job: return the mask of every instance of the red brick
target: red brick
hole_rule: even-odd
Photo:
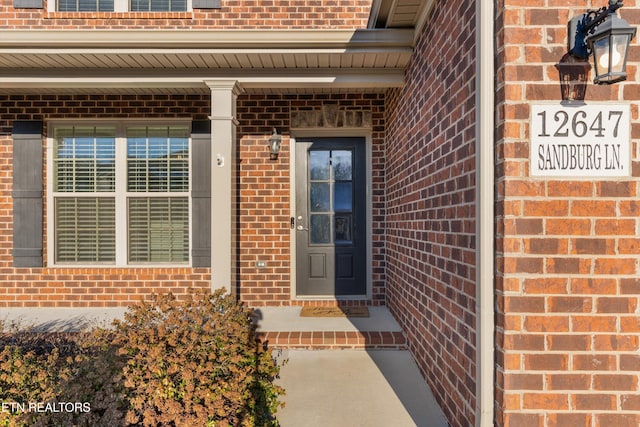
[[[524,393],[523,398],[523,408],[526,410],[536,409],[553,410],[569,410],[569,398],[567,394],[539,393]]]
[[[548,238],[530,239],[524,239],[525,245],[525,253],[532,254],[568,254],[568,240],[563,239]]]
[[[615,216],[615,202],[611,201],[576,200],[571,201],[571,209],[570,213],[572,216],[583,217],[611,217]]]
[[[547,423],[548,427],[577,427],[590,426],[591,424],[592,415],[583,413],[559,413],[557,414],[551,413],[547,415]]]
[[[569,318],[566,316],[545,316],[547,315],[539,316],[533,316],[529,315],[525,317],[524,325],[524,329],[529,332],[552,332],[556,333],[567,332],[569,331]]]
[[[573,218],[569,219],[561,218],[549,218],[545,219],[547,235],[589,235],[591,232],[591,219],[577,219]]]
[[[595,229],[597,235],[635,235],[635,220],[622,220],[604,219],[596,220]]]
[[[627,354],[621,354],[620,357],[620,370],[625,371],[640,371],[640,355],[636,354],[629,355]]]
[[[620,331],[623,333],[627,333],[640,332],[640,316],[625,316],[620,318]]]
[[[597,196],[604,197],[634,197],[636,194],[636,183],[630,181],[620,182],[616,182],[604,181],[596,184],[596,190]]]
[[[640,239],[634,238],[619,238],[618,241],[618,250],[620,254],[640,254]]]
[[[504,385],[505,389],[512,391],[519,390],[543,390],[543,384],[544,378],[542,374],[528,374],[506,373],[504,379]]]
[[[614,391],[633,391],[637,389],[638,385],[638,375],[625,375],[621,374],[617,375],[611,375],[594,375],[594,386],[595,390]]]
[[[505,297],[505,311],[512,313],[530,313],[543,312],[545,306],[544,297],[515,297]]]
[[[630,395],[622,395],[620,399],[621,401],[621,409],[624,411],[635,411],[640,412],[640,394],[632,394]]]
[[[545,371],[556,370],[563,371],[568,369],[568,356],[563,354],[524,354],[524,364],[526,370],[532,370],[536,371],[541,370]]]
[[[615,239],[603,239],[581,238],[579,239],[573,239],[571,242],[572,249],[571,254],[587,255],[596,255],[615,254]]]
[[[548,297],[548,312],[565,312],[569,313],[578,312],[591,312],[592,308],[592,298],[578,297],[560,296],[562,297]]]
[[[640,423],[640,414],[597,414],[595,418],[596,418],[596,427],[608,427],[612,426],[619,427],[637,427]]]
[[[599,279],[589,278],[585,279],[581,278],[570,278],[570,288],[572,294],[592,294],[596,295],[600,294],[605,295],[612,295],[617,293],[617,285],[615,279]]]
[[[504,427],[543,427],[544,423],[544,419],[543,415],[535,414],[509,413],[505,415],[505,420]]]
[[[607,355],[585,354],[586,355],[577,354],[572,356],[573,364],[573,369],[579,371],[611,371],[616,370],[616,355]]]
[[[571,397],[572,405],[576,410],[583,411],[596,411],[600,410],[611,411],[616,411],[616,395],[602,394],[595,394],[591,392],[588,394],[573,394]]]
[[[546,382],[548,390],[552,390],[556,391],[561,390],[589,390],[591,387],[591,376],[584,374],[548,374],[546,377]]]
[[[546,269],[548,273],[555,274],[588,274],[591,266],[591,260],[588,259],[563,257],[561,258],[546,258]]]
[[[558,217],[567,216],[569,212],[569,202],[564,200],[554,200],[550,201],[524,201],[524,216],[550,217]]]
[[[620,203],[620,215],[624,217],[637,217],[640,213],[640,201],[636,200],[621,200]]]
[[[564,278],[536,277],[538,278],[528,278],[524,279],[523,288],[524,286],[524,292],[528,294],[543,294],[547,295],[554,294],[566,294],[568,286],[568,279]]]
[[[640,349],[638,336],[634,335],[629,335],[618,334],[614,335],[596,335],[594,338],[594,350],[599,351],[636,351]]]
[[[505,340],[504,345],[505,350],[518,350],[541,351],[545,349],[544,335],[523,334],[509,334],[504,336]]]
[[[623,314],[632,313],[636,312],[638,305],[638,297],[620,297],[616,298],[610,297],[601,297],[596,300],[596,311],[599,313],[618,313]]]
[[[600,258],[595,260],[594,269],[595,274],[619,275],[623,274],[626,275],[635,274],[638,261],[632,258],[625,258],[618,257],[614,258]]]
[[[592,197],[594,193],[594,188],[592,183],[580,181],[552,181],[548,183],[548,197]]]
[[[547,346],[550,351],[587,351],[591,349],[591,337],[588,335],[555,335],[547,335]]]
[[[612,332],[616,331],[617,318],[613,316],[602,316],[580,315],[571,316],[572,331],[577,332]]]

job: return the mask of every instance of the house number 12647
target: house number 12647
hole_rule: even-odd
[[[548,124],[548,111],[542,111],[536,114],[541,120],[538,137],[548,137],[567,138],[571,137],[582,138],[588,135],[600,138],[605,137],[605,132],[611,129],[613,138],[618,137],[620,123],[624,112],[621,110],[614,110],[606,112],[600,111],[593,117],[589,117],[586,111],[582,110],[573,111],[572,114],[563,110],[555,112],[552,117],[552,122]]]
[[[571,105],[546,103],[548,104],[531,104],[530,135],[531,139],[530,164],[531,176],[550,177],[582,178],[589,179],[599,177],[622,177],[629,176],[631,163],[630,122],[630,104],[608,103]]]

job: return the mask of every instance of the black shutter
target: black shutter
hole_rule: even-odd
[[[39,121],[16,121],[13,125],[13,212],[13,267],[43,267],[43,148],[42,141],[43,123]]]
[[[192,181],[192,245],[191,254],[193,267],[211,267],[211,261],[211,145],[211,121],[193,121],[192,126],[192,169],[191,173]]]

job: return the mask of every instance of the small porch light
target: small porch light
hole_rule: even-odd
[[[631,26],[624,20],[617,16],[616,10],[623,6],[623,0],[609,0],[609,5],[597,10],[589,10],[584,14],[573,18],[569,23],[569,53],[578,58],[587,59],[592,52],[594,59],[595,76],[594,84],[611,84],[627,79],[626,69],[627,57],[631,40],[635,36],[636,28]]]
[[[276,128],[273,128],[273,133],[270,138],[269,141],[270,160],[274,160],[278,159],[278,156],[280,151],[282,136],[278,134]]]

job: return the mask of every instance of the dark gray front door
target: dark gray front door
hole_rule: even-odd
[[[345,295],[366,295],[366,189],[365,138],[316,138],[296,143],[296,216],[294,221],[296,228],[296,274],[297,294],[310,296]]]

